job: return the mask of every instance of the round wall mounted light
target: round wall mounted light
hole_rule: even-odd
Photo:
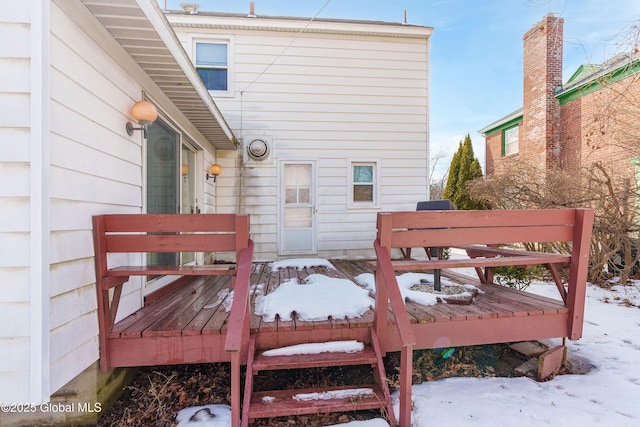
[[[221,174],[222,170],[222,168],[219,164],[215,163],[210,166],[209,173],[207,173],[206,177],[207,181],[209,178],[213,178],[213,181],[215,184],[217,176]]]
[[[146,138],[146,127],[151,124],[157,119],[158,113],[154,104],[146,100],[142,100],[135,103],[132,107],[131,114],[136,121],[141,127],[135,128],[131,122],[127,122],[126,129],[128,135],[132,137],[134,130],[142,130],[145,138]]]

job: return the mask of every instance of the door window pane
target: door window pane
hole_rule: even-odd
[[[311,199],[310,187],[311,173],[311,165],[285,165],[285,203],[288,204],[310,203]]]
[[[178,135],[172,130],[157,121],[148,127],[147,148],[147,213],[178,213],[178,207],[177,199],[178,195]]]
[[[178,134],[159,120],[148,126],[147,148],[146,152],[147,158],[147,213],[160,214],[171,214],[178,213],[178,196],[179,192],[178,169]],[[147,265],[178,265],[178,253],[148,253],[147,258]]]
[[[196,170],[195,163],[195,152],[190,148],[188,146],[182,145],[181,154],[181,213],[197,213],[198,209],[196,196],[195,175]],[[188,253],[182,253],[181,264],[191,263],[195,261],[195,253],[192,252]]]

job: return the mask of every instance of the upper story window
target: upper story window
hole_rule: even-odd
[[[350,184],[349,193],[349,206],[353,208],[356,207],[377,207],[379,198],[379,170],[377,161],[350,161],[349,172],[349,178]]]
[[[210,91],[229,92],[231,84],[229,59],[230,57],[230,43],[223,41],[209,42],[195,41],[195,63],[196,69],[206,88]]]
[[[518,153],[519,128],[519,126],[517,125],[503,131],[503,152],[505,156],[506,156]]]

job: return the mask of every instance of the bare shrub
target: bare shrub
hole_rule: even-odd
[[[520,159],[516,162],[504,163],[498,174],[482,179],[477,179],[469,184],[469,190],[473,197],[484,200],[491,209],[532,209],[574,207],[590,207],[594,209],[595,217],[590,252],[589,281],[602,284],[614,275],[619,276],[622,283],[627,281],[638,264],[637,245],[637,219],[635,201],[635,186],[627,179],[619,178],[606,167],[597,162],[579,172],[573,173],[555,169],[551,170],[538,167]],[[567,253],[571,250],[568,245],[551,243],[543,247],[527,248],[555,252]]]

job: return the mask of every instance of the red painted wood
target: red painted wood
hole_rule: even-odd
[[[108,214],[100,216],[105,225],[105,231],[110,232],[121,232],[125,233],[142,232],[183,232],[187,233],[196,232],[234,232],[237,228],[236,221],[238,217],[249,217],[245,214],[181,214],[177,215],[173,214]]]
[[[372,348],[366,346],[362,351],[351,353],[329,352],[317,354],[282,356],[265,356],[261,353],[256,356],[253,365],[253,372],[256,373],[263,370],[294,369],[308,368],[320,366],[343,366],[367,364],[375,365],[377,362],[376,356]]]
[[[133,340],[148,337],[181,338],[183,327],[198,316],[205,300],[213,299],[215,291],[192,286],[192,293],[185,298],[177,299],[175,295],[181,295],[177,283],[194,283],[181,280],[151,298],[147,306],[117,324],[113,324],[119,303],[122,285],[132,275],[167,275],[196,276],[237,275],[239,280],[248,288],[249,276],[251,270],[252,244],[249,239],[249,215],[218,214],[196,215],[137,215],[103,215],[93,217],[95,261],[101,360],[101,368],[105,370],[111,366],[111,348],[118,339],[125,339],[130,346]],[[219,264],[208,266],[117,266],[109,271],[107,261],[107,252],[223,252],[236,251],[236,264],[233,268]],[[176,346],[175,342],[169,352],[155,349],[157,357],[153,360],[164,360],[164,364],[184,358],[174,353]],[[116,288],[111,301],[108,291],[112,286]],[[167,341],[156,340],[152,342],[163,343]],[[249,320],[247,316],[244,324],[248,325]],[[183,336],[190,336],[191,329]]]
[[[174,266],[157,266],[153,265],[149,266],[126,266],[116,267],[109,270],[109,274],[115,277],[137,275],[146,275],[150,276],[163,275],[187,275],[198,276],[235,274],[235,265],[211,264],[213,265],[196,265]]]
[[[253,391],[253,369],[255,350],[255,337],[253,336],[249,340],[248,354],[245,377],[244,393],[241,418],[241,427],[248,427],[249,421],[249,411],[252,393]]]
[[[231,426],[236,427],[240,425],[241,411],[241,405],[240,391],[241,387],[240,376],[241,361],[240,359],[241,355],[240,351],[231,352],[231,407],[232,419]]]
[[[412,402],[411,398],[412,392],[412,376],[413,348],[412,344],[407,346],[403,346],[401,350],[400,371],[400,382],[399,417],[399,427],[411,427],[411,410]]]
[[[250,242],[249,247],[241,251],[241,256],[238,262],[238,270],[234,293],[233,302],[228,322],[227,337],[225,347],[225,351],[234,352],[238,352],[242,350],[243,344],[249,344],[244,342],[248,337],[248,330],[244,331],[245,320],[249,314],[249,289],[250,285],[249,281],[251,272],[251,256],[253,252],[253,242]]]
[[[571,339],[577,339],[582,336],[586,290],[585,284],[587,279],[589,256],[589,249],[591,238],[591,233],[594,217],[594,212],[589,209],[576,209],[576,228],[574,232],[574,236],[572,250],[572,257],[567,295],[567,306],[571,313],[569,329],[570,332],[568,337]]]
[[[241,364],[247,357],[250,338],[250,316],[249,307],[251,267],[253,250],[253,242],[248,239],[248,246],[239,250],[237,262],[237,275],[232,283],[234,287],[234,295],[230,314],[228,320],[225,344],[224,348],[225,352],[231,353],[231,391],[232,423],[234,427],[240,425],[241,380],[240,376]]]
[[[568,312],[567,308],[558,300],[519,291],[495,285],[483,285],[484,293],[479,295],[474,303],[468,306],[459,306],[440,304],[433,306],[423,306],[410,302],[406,304],[411,323],[426,323],[445,320],[452,321],[451,316],[465,319],[499,317],[513,317],[514,313],[518,315],[528,316],[536,312],[548,313]],[[332,324],[333,328],[320,328],[309,331],[306,326],[297,331],[306,342],[315,337],[324,337],[316,341],[324,341],[333,339],[327,334],[334,334],[338,328],[365,328],[372,325],[364,318],[348,320],[336,321]],[[216,321],[217,326],[216,333],[220,333],[220,329],[229,314],[225,311],[221,304],[214,309],[201,309],[194,319],[202,317],[199,321],[200,326],[186,332],[188,326],[193,320],[183,327],[183,334],[190,334],[209,333],[202,326],[215,314],[219,315]],[[183,318],[177,313],[172,313],[180,304],[183,299],[188,298],[196,289],[187,286],[183,291],[184,295],[176,294],[174,303],[169,297],[158,304],[157,310],[158,322],[168,316]],[[229,277],[214,276],[208,279],[204,286],[216,286],[219,290],[228,287]],[[135,316],[131,316],[117,324],[116,328],[131,324],[132,319],[140,320],[146,318],[152,307],[146,307]],[[270,330],[268,328],[254,329],[252,333],[259,333],[263,335]],[[264,345],[267,341],[262,341],[262,347],[270,348],[278,345]],[[217,294],[214,299],[210,297],[206,303],[218,301]],[[259,317],[252,315],[256,324]],[[181,325],[177,324],[175,328],[179,329]]]
[[[497,225],[492,228],[470,228],[416,229],[393,232],[391,247],[397,248],[418,247],[431,247],[438,246],[443,247],[476,244],[505,244],[527,242],[537,242],[570,241],[573,235],[573,227],[565,225],[561,226],[510,227]],[[447,227],[443,224],[436,224],[435,227]]]
[[[235,235],[230,234],[129,234],[115,235],[111,234],[106,236],[107,252],[118,253],[145,252],[234,252],[236,248],[236,244]]]
[[[199,335],[191,336],[154,337],[131,339],[109,339],[108,351],[111,367],[127,367],[184,364],[226,362],[230,362],[230,353],[223,352],[224,340],[224,335]]]
[[[569,262],[571,258],[569,255],[547,254],[541,253],[540,255],[532,256],[495,257],[485,258],[455,259],[445,259],[441,260],[437,259],[425,260],[397,260],[392,262],[393,269],[397,271],[428,270],[452,268],[510,266],[511,265],[521,266],[532,265],[542,265],[550,263],[564,263]]]
[[[204,299],[199,310],[185,326],[176,325],[176,328],[180,328],[183,335],[192,335],[207,334],[215,329],[215,333],[219,334],[222,326],[228,315],[223,305],[224,299],[220,300],[219,296],[222,290],[230,291],[230,276],[216,277],[214,283],[208,285],[211,290]],[[213,327],[216,316],[219,317],[217,329]],[[205,331],[206,325],[210,325],[209,331]],[[210,308],[203,308],[209,305]]]
[[[456,228],[491,228],[499,224],[505,227],[515,227],[573,225],[575,221],[574,209],[534,209],[532,210],[495,210],[417,211],[394,212],[391,226],[393,230],[411,228],[433,228],[437,226]],[[388,213],[380,213],[384,215]]]
[[[359,410],[384,408],[384,395],[376,383],[356,386],[337,386],[333,387],[267,391],[254,393],[252,397],[249,418],[267,418],[279,416],[313,414],[331,412],[343,412]],[[292,399],[293,395],[301,393],[311,393],[338,390],[346,390],[356,388],[372,388],[376,395],[364,397],[340,399],[305,401],[297,401]],[[267,403],[263,401],[263,397],[275,397],[274,401]]]
[[[432,211],[379,213],[377,219],[378,232],[374,246],[376,253],[376,290],[383,293],[376,301],[376,331],[385,342],[384,349],[391,348],[391,326],[384,320],[381,309],[386,303],[388,292],[398,334],[393,345],[401,347],[400,400],[400,426],[410,426],[411,402],[412,347],[417,341],[409,342],[402,329],[406,327],[409,311],[417,319],[422,317],[418,307],[403,306],[394,271],[409,271],[469,267],[475,268],[481,281],[488,287],[493,280],[493,266],[549,265],[562,297],[565,290],[554,265],[571,261],[567,309],[561,304],[534,298],[524,302],[521,294],[495,292],[491,295],[503,313],[487,311],[491,304],[480,306],[437,305],[423,310],[434,314],[435,323],[420,324],[417,320],[412,328],[426,329],[438,336],[420,336],[420,343],[432,347],[442,347],[451,345],[458,340],[464,345],[469,345],[469,341],[504,342],[515,335],[513,329],[507,330],[504,324],[517,320],[529,329],[516,333],[546,336],[563,329],[572,330],[571,337],[579,337],[581,332],[586,282],[586,265],[578,264],[579,260],[588,258],[592,211],[571,209],[525,211]],[[406,254],[413,247],[442,247],[556,241],[573,242],[572,256],[529,252],[524,254],[496,248],[468,248],[467,252],[472,259],[458,260],[429,259],[425,261],[409,260],[391,261],[390,254],[393,248],[405,249]],[[530,322],[534,318],[561,320],[566,316],[566,310],[571,311],[572,323],[565,328],[553,322]],[[488,298],[488,294],[481,294],[480,298]],[[589,213],[585,221],[585,211]],[[458,328],[464,324],[464,330]]]
[[[142,332],[142,336],[166,336],[181,335],[184,327],[192,322],[199,312],[203,311],[203,308],[207,302],[216,297],[218,290],[211,286],[206,286],[206,277],[198,277],[197,281],[201,281],[202,285],[195,288],[194,291],[181,298],[178,303],[171,312],[166,314],[163,318],[155,322]]]
[[[376,240],[374,246],[378,260],[378,268],[375,275],[380,275],[382,279],[380,282],[385,287],[389,297],[389,302],[392,308],[398,329],[404,345],[411,345],[415,344],[415,338],[411,329],[409,320],[404,306],[404,302],[398,286],[394,270],[392,266],[387,248],[381,247]]]
[[[381,351],[379,341],[374,329],[371,329],[371,345],[374,351],[377,362],[375,367],[376,371],[375,379],[383,394],[386,410],[386,414],[392,426],[397,426],[398,423],[396,419],[389,389],[388,382]]]

